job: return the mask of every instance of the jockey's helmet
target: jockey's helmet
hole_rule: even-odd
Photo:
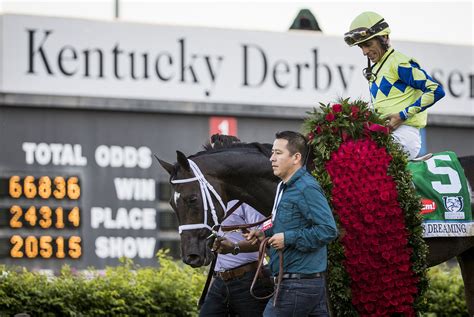
[[[355,18],[351,23],[349,32],[344,34],[344,39],[346,43],[350,46],[358,45],[359,44],[377,36],[381,36],[390,34],[390,29],[388,24],[381,15],[374,12],[367,11],[362,13]]]

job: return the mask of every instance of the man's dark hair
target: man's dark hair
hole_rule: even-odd
[[[308,150],[307,147],[307,142],[304,136],[301,134],[297,132],[291,131],[283,131],[281,132],[277,132],[274,136],[278,139],[284,139],[288,141],[288,143],[287,147],[291,155],[292,154],[293,155],[298,152],[300,153],[302,157],[302,162],[304,166]]]
[[[218,148],[223,148],[227,147],[232,144],[241,142],[240,139],[235,136],[229,135],[213,134],[210,139],[211,144],[213,148],[217,149]]]
[[[390,47],[388,39],[389,38],[387,34],[386,36],[376,36],[375,39],[379,42],[381,46],[384,51],[387,51]]]

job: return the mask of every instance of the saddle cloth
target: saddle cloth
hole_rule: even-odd
[[[468,188],[468,184],[462,167],[459,162],[455,153],[450,151],[446,151],[433,154],[429,159],[421,161],[412,161],[408,163],[408,167],[413,175],[413,182],[419,195],[421,196],[423,207],[421,211],[423,218],[424,237],[451,237],[474,236],[474,224],[471,207],[471,196]]]

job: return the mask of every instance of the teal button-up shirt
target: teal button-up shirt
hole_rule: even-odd
[[[314,177],[307,172],[305,168],[300,168],[284,186],[282,197],[278,206],[272,228],[265,231],[266,237],[283,231],[285,247],[283,251],[284,259],[284,273],[300,273],[307,274],[326,271],[327,265],[327,245],[338,236],[337,228],[331,210],[320,186]],[[279,268],[278,252],[270,247],[270,267],[274,275],[278,274]]]

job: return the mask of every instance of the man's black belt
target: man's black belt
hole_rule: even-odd
[[[322,277],[322,273],[320,272],[316,273],[307,274],[297,273],[284,273],[282,277],[284,279],[311,279],[318,278]]]

